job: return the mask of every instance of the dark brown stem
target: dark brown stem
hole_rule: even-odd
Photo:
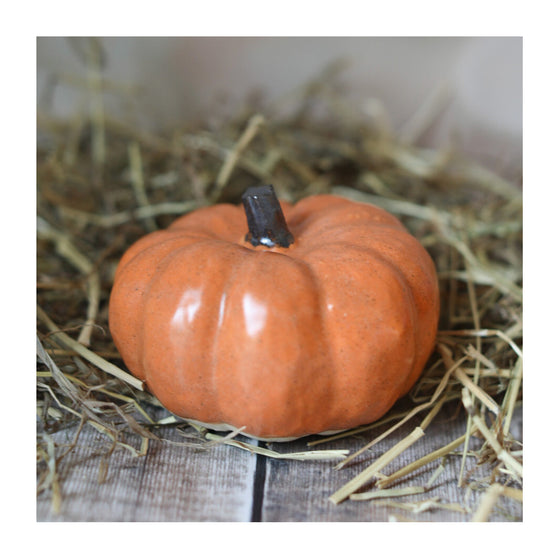
[[[294,242],[294,238],[288,229],[284,215],[272,185],[253,187],[248,188],[243,195],[242,199],[247,219],[249,231],[245,239],[254,246],[263,245],[270,248],[277,247],[287,248]]]

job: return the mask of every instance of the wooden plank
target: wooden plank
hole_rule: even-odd
[[[484,495],[486,488],[468,490],[457,486],[461,461],[460,453],[448,457],[444,470],[427,493],[399,497],[388,500],[357,501],[347,500],[337,505],[329,501],[329,496],[359,473],[410,431],[411,426],[407,425],[341,470],[334,470],[337,461],[297,461],[262,457],[230,446],[220,445],[209,451],[198,451],[151,440],[146,457],[135,458],[126,450],[116,450],[109,460],[105,482],[98,484],[99,470],[110,444],[109,439],[91,428],[85,428],[76,447],[60,464],[62,503],[60,514],[50,512],[50,494],[40,494],[37,503],[37,520],[42,521],[256,521],[270,522],[381,521],[405,519],[420,521],[469,521]],[[388,475],[406,465],[411,459],[431,452],[464,433],[463,420],[453,418],[454,409],[433,421],[423,438],[382,470]],[[499,508],[490,517],[491,522],[522,518],[522,503],[500,497]],[[376,431],[312,448],[357,450],[380,433],[384,428]],[[407,476],[397,487],[427,486],[440,462],[436,461]],[[293,442],[268,444],[271,449],[281,453],[306,451],[309,438]],[[428,510],[417,512],[397,508],[394,504],[415,504],[428,499],[436,499]],[[521,436],[522,416],[520,411],[513,419],[512,431],[517,438]],[[53,435],[59,443],[70,443],[74,434],[69,431]],[[464,511],[446,509],[440,504],[460,504]],[[160,435],[174,440],[172,428],[165,428]],[[468,458],[467,471],[475,465],[475,458]],[[359,490],[364,491],[374,489],[370,483]]]
[[[404,518],[420,521],[464,522],[469,521],[486,489],[476,490],[458,487],[461,458],[460,454],[449,456],[442,474],[435,480],[429,491],[421,494],[393,498],[389,500],[376,500],[362,501],[346,500],[336,506],[328,500],[329,496],[349,481],[410,432],[410,426],[405,426],[341,470],[333,470],[334,463],[303,463],[268,460],[266,464],[266,481],[263,494],[261,520],[271,522],[336,522],[381,521]],[[464,420],[452,420],[453,411],[448,411],[447,415],[433,422],[427,430],[425,437],[383,469],[384,474],[391,474],[421,455],[425,455],[462,435],[465,429]],[[407,476],[394,487],[403,488],[410,486],[429,486],[430,479],[440,463],[436,461]],[[348,438],[313,448],[346,448],[354,451],[378,435],[383,429],[354,438]],[[522,518],[522,505],[511,499],[502,507],[502,514],[496,513],[491,516],[491,521],[503,521]],[[306,439],[294,442],[269,445],[278,452],[293,452],[306,450]],[[418,508],[417,512],[399,508],[392,504],[401,504],[404,509],[411,503]],[[363,486],[359,491],[374,490],[373,484]],[[468,467],[473,468],[476,462],[475,458],[469,458]],[[518,427],[516,431],[520,432],[520,417],[517,417]],[[422,505],[418,503],[427,500],[433,501]],[[455,506],[460,506],[463,510],[455,511]]]
[[[63,461],[60,466],[62,505],[58,515],[51,511],[50,493],[40,494],[37,503],[37,521],[247,521],[251,519],[253,486],[256,457],[244,451],[221,445],[206,451],[196,451],[191,448],[175,446],[164,442],[150,441],[147,456],[134,458],[127,450],[115,450],[109,459],[105,482],[98,484],[99,469],[110,443],[108,439],[94,430],[86,428],[78,441],[78,446]],[[73,434],[58,433],[56,437],[59,443],[71,441]],[[171,438],[172,427],[162,431],[162,436]],[[94,446],[99,450],[92,453]]]

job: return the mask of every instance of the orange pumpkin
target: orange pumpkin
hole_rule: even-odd
[[[243,198],[244,206],[222,204],[200,209],[176,220],[169,228],[144,236],[125,253],[117,269],[109,310],[110,329],[116,345],[131,372],[143,381],[167,409],[176,415],[218,428],[243,428],[243,432],[262,439],[283,439],[346,429],[376,420],[413,386],[433,349],[439,314],[439,296],[435,267],[427,252],[396,218],[380,208],[330,195],[310,196],[293,205],[278,201],[271,186],[248,189]]]

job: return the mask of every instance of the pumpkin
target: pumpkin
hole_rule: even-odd
[[[427,252],[396,218],[380,208],[331,195],[310,196],[294,204],[279,202],[271,186],[249,188],[243,196],[243,205],[220,204],[196,210],[176,220],[167,229],[147,234],[127,250],[117,268],[109,306],[110,333],[126,365],[174,415],[220,429],[237,428],[256,438],[273,440],[291,439],[311,434],[339,431],[375,421],[413,387],[434,347],[439,313],[439,296],[435,267]]]

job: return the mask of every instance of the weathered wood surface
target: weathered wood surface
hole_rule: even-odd
[[[150,441],[148,452],[144,457],[134,457],[126,450],[115,450],[107,461],[107,450],[111,446],[106,437],[92,429],[84,429],[76,447],[60,464],[60,473],[62,501],[59,513],[52,513],[50,492],[37,496],[37,521],[238,521],[289,522],[382,521],[405,519],[424,521],[469,521],[479,504],[485,489],[459,488],[457,484],[461,459],[460,454],[448,456],[445,470],[428,493],[391,499],[393,501],[408,504],[438,497],[440,504],[460,504],[465,510],[461,512],[436,506],[418,514],[374,501],[345,501],[335,506],[327,498],[413,428],[406,426],[403,430],[388,438],[341,470],[333,470],[336,461],[298,461],[266,458],[222,444],[204,452],[159,441]],[[464,433],[462,421],[453,419],[450,411],[433,422],[423,437],[384,470],[388,475],[415,458],[434,450]],[[518,502],[501,498],[490,521],[521,520],[523,507]],[[379,429],[358,437],[345,439],[318,446],[322,449],[345,449],[356,450],[380,433]],[[425,486],[439,464],[437,460],[402,480],[401,486]],[[294,442],[269,444],[269,448],[282,453],[307,450],[307,439]],[[59,442],[72,440],[73,433],[59,433],[54,436]],[[514,431],[520,435],[522,421],[520,412],[515,419]],[[102,483],[97,480],[105,461],[108,467]],[[468,458],[467,469],[475,466],[474,458]],[[165,437],[171,437],[173,428],[166,428]]]
[[[133,457],[127,450],[117,449],[107,460],[108,443],[106,438],[94,430],[85,428],[78,445],[64,460],[60,474],[61,482],[62,504],[59,515],[52,513],[49,497],[39,497],[37,515],[38,520],[63,521],[246,521],[251,520],[252,496],[256,456],[222,445],[208,451],[200,451],[151,440],[145,457]],[[106,460],[107,467],[105,480],[100,484],[98,478]],[[98,453],[92,450],[96,444],[100,447]],[[64,436],[59,433],[58,442]]]

